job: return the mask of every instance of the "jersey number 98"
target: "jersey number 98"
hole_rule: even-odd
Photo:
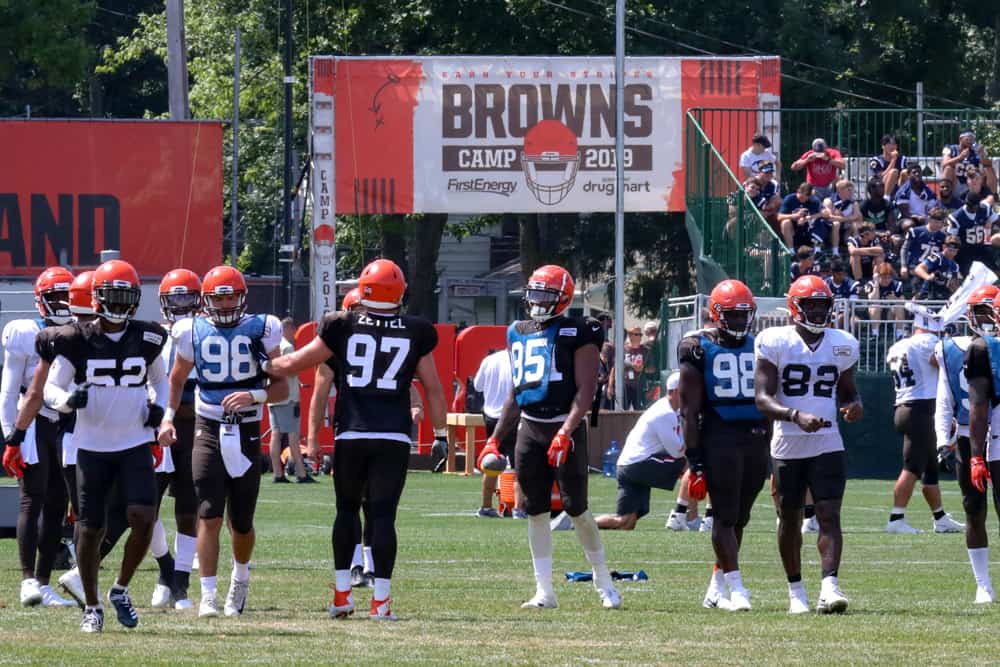
[[[257,367],[250,347],[252,342],[247,335],[236,335],[231,339],[227,339],[221,336],[208,336],[202,339],[200,346],[201,357],[205,364],[201,369],[201,374],[205,381],[212,382],[242,381],[254,377],[257,373]]]
[[[712,365],[712,373],[717,380],[714,390],[716,397],[726,399],[741,397],[754,398],[754,378],[755,366],[753,353],[745,352],[738,355],[731,353],[722,353],[715,356]]]

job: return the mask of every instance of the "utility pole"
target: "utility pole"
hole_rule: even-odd
[[[625,40],[624,31],[625,9],[625,0],[616,0],[616,43],[615,68],[616,112],[615,135],[616,177],[615,249],[614,264],[615,275],[614,288],[614,318],[613,323],[615,391],[616,410],[623,410],[625,401],[624,351],[625,314],[624,301],[624,113],[624,74]]]
[[[233,121],[232,126],[233,138],[232,143],[233,147],[231,185],[231,220],[230,224],[231,230],[231,262],[234,267],[237,263],[238,249],[237,233],[239,216],[238,211],[239,163],[239,121],[241,62],[241,34],[240,29],[238,25],[235,30],[233,105]]]
[[[286,251],[289,247],[291,240],[292,154],[292,98],[295,79],[292,73],[292,54],[293,50],[292,37],[293,18],[292,11],[292,0],[285,0],[285,12],[284,90],[284,166],[282,223],[283,227],[282,242]],[[291,259],[295,249],[291,247],[291,253],[282,253],[285,266],[283,272],[288,290],[287,314],[291,316],[293,304],[292,267]]]
[[[188,76],[186,59],[187,55],[184,25],[184,13],[183,0],[166,0],[167,34],[169,110],[171,120],[188,120]]]

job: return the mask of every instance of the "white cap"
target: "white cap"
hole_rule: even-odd
[[[674,371],[668,378],[666,383],[666,387],[667,391],[672,391],[678,389],[680,376],[679,371]]]

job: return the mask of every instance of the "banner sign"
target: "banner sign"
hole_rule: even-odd
[[[0,120],[0,141],[5,157],[0,163],[0,275],[36,275],[45,267],[62,262],[74,270],[97,267],[102,249],[115,249],[144,276],[160,276],[180,266],[202,274],[222,261],[222,125],[216,122]]]
[[[332,225],[332,214],[538,212],[589,212],[615,210],[615,111],[614,60],[609,57],[475,57],[311,58],[312,137],[314,168],[314,202],[319,223]],[[779,105],[780,63],[777,57],[723,58],[626,58],[624,87],[625,203],[627,211],[683,211],[684,112],[693,107],[759,108]],[[755,128],[747,127],[746,148]],[[327,230],[319,238],[333,237]]]

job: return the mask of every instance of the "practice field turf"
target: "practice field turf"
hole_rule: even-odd
[[[109,608],[103,637],[79,634],[77,609],[22,609],[18,602],[19,574],[14,540],[0,540],[0,663],[107,663],[138,665],[193,662],[222,664],[335,662],[340,664],[473,663],[576,665],[591,663],[704,665],[733,664],[985,664],[1000,661],[1000,605],[973,606],[974,589],[962,534],[884,535],[891,496],[890,482],[858,481],[849,483],[845,504],[845,550],[840,582],[852,605],[846,616],[788,617],[786,585],[776,551],[774,514],[767,495],[761,495],[744,544],[743,570],[755,610],[742,614],[703,609],[700,604],[710,573],[711,546],[708,534],[668,532],[663,526],[673,495],[654,491],[654,512],[632,533],[603,532],[611,569],[647,571],[649,581],[619,584],[625,602],[621,611],[603,611],[590,584],[557,582],[560,610],[519,610],[534,589],[524,521],[477,518],[479,479],[412,473],[399,512],[400,551],[393,594],[398,623],[377,623],[367,620],[368,589],[355,592],[360,614],[347,621],[331,621],[326,612],[332,579],[330,529],[333,510],[331,481],[305,486],[263,484],[257,524],[258,536],[248,609],[242,618],[199,621],[193,613],[159,612],[147,608],[156,575],[155,563],[147,559],[131,588],[140,606],[140,628],[128,632],[118,624]],[[555,534],[555,569],[561,581],[563,571],[588,569],[572,531]],[[613,510],[613,480],[591,476],[591,505],[595,513]],[[814,605],[820,580],[814,536],[806,536],[804,579]],[[920,495],[915,496],[907,520],[924,530],[930,527],[930,515]],[[955,481],[944,481],[945,507],[960,519],[961,507]],[[228,566],[220,575],[220,599],[228,587]],[[102,589],[109,585],[114,572],[102,569]],[[994,577],[1000,585],[1000,568],[994,555]],[[191,594],[197,601],[198,585],[193,577]],[[996,536],[996,519],[990,516],[991,534]]]

